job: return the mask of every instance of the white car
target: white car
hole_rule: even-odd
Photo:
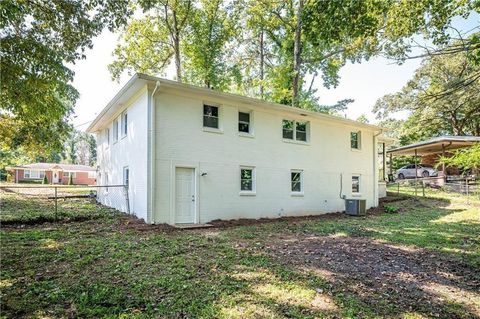
[[[421,164],[417,164],[417,169],[415,168],[415,164],[412,164],[404,166],[396,171],[396,177],[399,179],[411,178],[415,178],[415,172],[417,172],[417,177],[421,178],[422,177],[426,178],[427,177],[434,177],[438,176],[438,171],[431,166],[429,165]]]

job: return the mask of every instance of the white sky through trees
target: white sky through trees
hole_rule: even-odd
[[[415,71],[420,65],[421,59],[408,60],[402,65],[395,64],[394,61],[378,57],[369,60],[354,64],[349,63],[340,70],[340,83],[337,88],[327,89],[323,87],[319,76],[316,80],[314,86],[318,89],[317,94],[320,98],[320,103],[326,105],[333,104],[339,100],[350,98],[356,100],[348,108],[344,115],[351,119],[356,119],[362,114],[366,114],[371,123],[376,122],[371,110],[377,99],[386,94],[399,91],[413,75]],[[105,30],[101,35],[93,40],[94,47],[86,52],[86,59],[77,62],[72,68],[75,73],[74,86],[80,93],[80,97],[77,102],[73,122],[78,130],[85,130],[89,124],[118,91],[131,77],[124,72],[119,83],[112,81],[107,65],[113,61],[112,53],[116,45],[118,36]],[[458,30],[467,31],[479,26],[480,15],[474,13],[466,20],[458,18],[454,20],[453,24]],[[167,78],[172,79],[175,73],[172,65],[167,71]],[[404,118],[408,114],[398,114],[397,117]],[[311,77],[306,77],[307,84]]]

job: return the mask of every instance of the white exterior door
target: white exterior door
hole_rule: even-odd
[[[59,171],[57,170],[53,170],[52,173],[52,183],[54,184],[58,184],[59,182]]]
[[[177,167],[175,170],[175,223],[195,223],[195,202],[196,198],[195,189],[195,169],[191,168],[185,168]]]

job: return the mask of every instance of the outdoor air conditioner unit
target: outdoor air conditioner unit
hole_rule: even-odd
[[[361,216],[366,214],[366,200],[364,199],[346,199],[345,202],[345,210],[346,214],[353,216]]]

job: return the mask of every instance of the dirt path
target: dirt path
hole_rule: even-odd
[[[375,309],[384,309],[386,304],[403,312],[414,312],[427,313],[435,317],[448,318],[449,309],[453,307],[463,307],[464,318],[480,318],[480,285],[478,273],[457,260],[450,259],[446,256],[418,249],[390,245],[370,239],[357,237],[313,236],[298,236],[292,237],[283,237],[270,241],[276,243],[266,247],[268,253],[284,264],[293,265],[303,270],[313,272],[327,279],[334,290],[341,290],[352,294]]]

